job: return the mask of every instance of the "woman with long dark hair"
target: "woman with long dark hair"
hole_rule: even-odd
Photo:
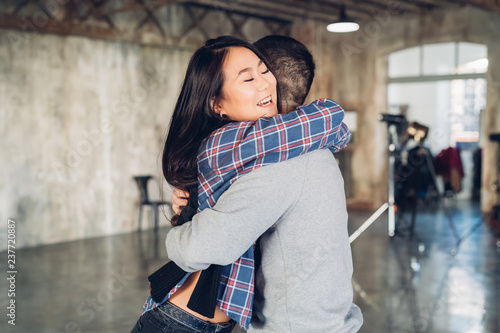
[[[279,107],[276,79],[269,70],[266,61],[252,45],[235,37],[225,36],[207,42],[195,52],[189,64],[184,82],[174,110],[163,154],[163,172],[168,184],[190,192],[190,203],[173,221],[174,225],[189,221],[196,211],[213,206],[223,191],[241,175],[263,165],[254,163],[267,154],[276,154],[270,163],[275,163],[325,146],[337,151],[346,145],[350,137],[347,127],[341,125],[343,111],[335,102],[327,100],[316,102],[288,115],[276,117]],[[213,265],[205,271],[190,274],[183,271],[171,262],[150,276],[152,298],[145,305],[145,314],[139,319],[133,332],[230,332],[236,322],[247,329],[250,321],[253,297],[253,246],[241,261],[224,267]],[[238,281],[243,281],[247,288],[243,299],[230,299],[231,292],[227,279],[221,279],[221,274],[226,277],[239,269],[237,265],[248,262],[251,270]],[[269,141],[269,132],[285,140],[275,147],[271,144],[261,146],[262,141]],[[307,135],[300,131],[285,133],[291,127],[297,127],[297,123],[308,123]],[[206,161],[215,150],[224,151],[228,154],[221,154],[221,159]],[[289,145],[286,140],[308,142],[302,145]],[[239,156],[237,166],[232,165],[235,153]],[[253,144],[256,137],[260,144]]]
[[[263,116],[272,116],[278,113],[276,80],[267,67],[267,63],[256,48],[249,43],[235,37],[225,36],[208,41],[196,51],[189,62],[184,82],[174,110],[164,148],[162,164],[164,177],[170,185],[194,193],[190,200],[195,201],[198,181],[197,158],[200,145],[213,131],[232,121],[243,120],[255,120]],[[191,319],[186,313],[201,319],[196,324],[201,324],[203,320],[208,327],[213,322],[217,332],[230,332],[236,323],[217,306],[212,318],[204,317],[186,306],[201,273],[190,275],[175,294],[154,313],[149,311],[139,319],[133,332],[165,332],[163,329],[172,324],[170,332],[196,332],[183,325],[179,326],[167,317],[165,307],[176,306],[176,314],[184,324]],[[220,105],[239,98],[238,92],[224,95],[224,68],[233,63],[229,58],[247,62],[253,56],[252,62],[243,67],[238,63],[232,65],[244,71],[235,73],[247,94],[255,98],[254,108],[246,118],[241,118],[231,113],[227,114]],[[255,106],[264,99],[270,96],[272,100],[264,105]],[[172,218],[173,225],[179,224],[179,214]],[[236,53],[229,57],[229,52]],[[193,327],[193,322],[187,325]],[[157,315],[155,321],[153,314]]]

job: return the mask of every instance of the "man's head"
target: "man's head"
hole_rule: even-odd
[[[294,110],[296,106],[302,105],[310,89],[314,76],[315,65],[312,56],[307,48],[301,43],[290,37],[276,35],[273,35],[262,38],[253,44],[263,53],[267,60],[271,69],[275,75],[280,87],[281,97],[284,113]]]

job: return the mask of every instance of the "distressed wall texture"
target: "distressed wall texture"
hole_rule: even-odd
[[[379,16],[361,27],[358,32],[345,34],[332,34],[327,32],[324,25],[308,22],[293,27],[292,35],[306,44],[314,53],[318,70],[311,94],[310,99],[328,96],[340,103],[345,109],[358,111],[358,131],[356,140],[353,144],[353,186],[355,196],[352,201],[368,202],[376,206],[387,200],[387,141],[385,124],[380,123],[377,118],[379,114],[388,111],[387,100],[387,55],[393,52],[422,44],[444,42],[468,42],[485,44],[488,48],[489,66],[487,77],[487,106],[484,113],[485,129],[481,135],[488,137],[490,133],[500,132],[500,40],[497,35],[500,30],[500,17],[496,14],[469,8],[465,8],[454,11],[436,11],[421,17],[396,17],[392,14],[397,8],[389,8],[379,12]],[[487,141],[483,148],[482,191],[482,212],[489,212],[496,201],[496,195],[491,185],[497,177],[497,159],[498,145]]]
[[[13,218],[17,223],[17,234],[18,247],[30,246],[124,232],[137,228],[136,204],[138,200],[138,191],[132,179],[133,175],[152,174],[160,179],[160,154],[166,130],[192,49],[156,48],[127,43],[113,43],[77,37],[62,37],[45,34],[37,34],[13,48],[9,41],[10,30],[0,30],[0,122],[2,137],[0,144],[0,220],[7,224],[7,218]],[[165,195],[170,198],[170,189],[166,186]],[[166,225],[166,219],[162,218],[161,223]]]

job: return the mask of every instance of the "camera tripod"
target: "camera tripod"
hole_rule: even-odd
[[[389,151],[388,190],[388,200],[377,209],[374,214],[367,219],[349,238],[350,244],[356,239],[369,227],[388,209],[388,234],[391,238],[395,235],[396,221],[395,190],[395,180],[394,182],[396,156],[398,155],[397,147],[399,143],[398,137],[401,135],[401,128],[407,124],[405,116],[400,115],[396,115],[382,114],[379,118],[380,121],[386,122],[389,143],[388,147]]]

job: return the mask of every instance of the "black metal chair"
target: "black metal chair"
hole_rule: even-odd
[[[133,177],[138,187],[140,194],[140,198],[138,220],[138,231],[142,230],[141,229],[142,212],[143,206],[150,206],[151,213],[154,223],[154,227],[155,233],[158,229],[159,209],[160,205],[167,205],[171,208],[171,203],[167,201],[150,200],[148,192],[148,181],[155,178],[150,175],[145,175],[143,176],[137,176]]]

